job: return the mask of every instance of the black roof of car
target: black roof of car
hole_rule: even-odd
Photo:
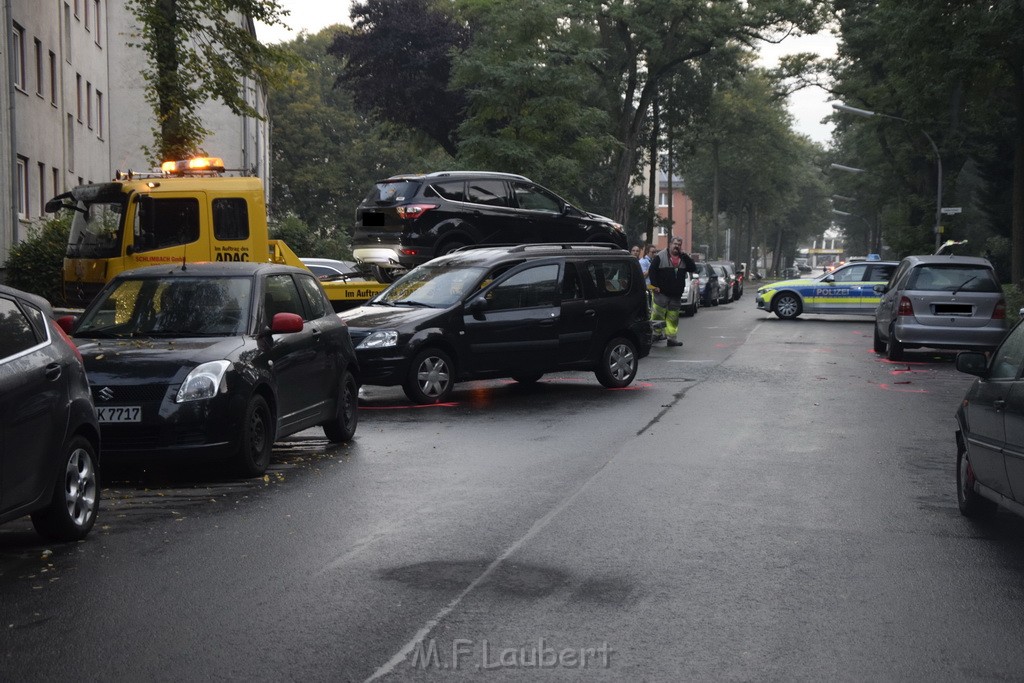
[[[122,272],[117,278],[132,277],[144,277],[179,276],[183,277],[196,276],[216,277],[243,276],[251,276],[263,273],[297,273],[310,275],[308,270],[282,264],[268,263],[222,262],[211,262],[207,263],[182,263],[142,267]]]
[[[457,259],[462,262],[491,262],[505,258],[522,258],[526,256],[534,258],[545,258],[571,256],[592,256],[596,254],[609,256],[634,258],[629,252],[612,243],[549,243],[506,245],[482,245],[465,247],[442,258]]]
[[[431,181],[445,179],[486,178],[520,180],[532,182],[529,178],[521,175],[501,172],[483,171],[438,171],[424,174],[397,174],[381,180],[376,181],[379,183],[412,180]]]

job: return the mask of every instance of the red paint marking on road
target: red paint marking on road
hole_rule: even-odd
[[[924,389],[909,389],[895,388],[885,383],[881,383],[877,385],[880,389],[898,392],[901,393],[919,393],[917,394],[929,393],[929,391]]]
[[[910,366],[915,365],[927,365],[927,362],[912,361],[896,361],[890,360],[886,358],[880,358],[878,362],[885,364]]]
[[[445,402],[447,403],[426,404],[422,405],[416,404],[394,405],[388,406],[359,406],[358,410],[401,410],[413,408],[430,408],[453,407],[460,405],[458,402]]]

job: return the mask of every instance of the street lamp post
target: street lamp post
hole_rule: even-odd
[[[931,136],[922,129],[917,129],[926,138],[935,155],[937,166],[937,181],[935,219],[935,246],[937,251],[941,243],[942,189],[943,176],[941,156],[937,146]],[[904,123],[912,123],[905,118],[849,106],[841,103],[832,103],[832,108],[838,111],[869,118],[876,116],[900,121]]]

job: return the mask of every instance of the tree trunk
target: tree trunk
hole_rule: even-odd
[[[713,180],[712,213],[714,243],[716,250],[720,228],[719,215],[719,142],[716,137],[712,142]]]
[[[658,157],[659,117],[659,104],[656,96],[652,104],[652,131],[649,148],[650,168],[647,225],[648,244],[653,244],[655,240],[656,210],[656,202],[658,187],[657,179]]]
[[[158,114],[161,133],[161,139],[158,151],[162,160],[179,159],[187,156],[190,146],[184,136],[181,122],[183,98],[180,85],[179,64],[179,57],[174,28],[178,24],[177,9],[177,0],[159,0],[156,7],[167,38],[157,43],[155,52],[157,79]]]
[[[1013,67],[1016,113],[1014,151],[1014,166],[1012,184],[1012,249],[1011,282],[1017,285],[1018,289],[1024,289],[1024,60],[1018,60]]]

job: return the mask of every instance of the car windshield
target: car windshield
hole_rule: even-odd
[[[372,303],[397,306],[423,306],[435,308],[446,308],[460,301],[471,292],[478,288],[486,271],[481,267],[461,265],[456,262],[449,261],[435,264],[426,264],[416,268],[408,273],[375,298]]]
[[[103,258],[119,256],[120,252],[124,202],[119,200],[110,202],[78,203],[73,217],[66,255],[71,258]]]
[[[87,310],[73,333],[81,337],[188,337],[229,336],[242,334],[247,327],[250,306],[252,282],[250,278],[236,277],[168,277],[158,278],[121,279]]]

